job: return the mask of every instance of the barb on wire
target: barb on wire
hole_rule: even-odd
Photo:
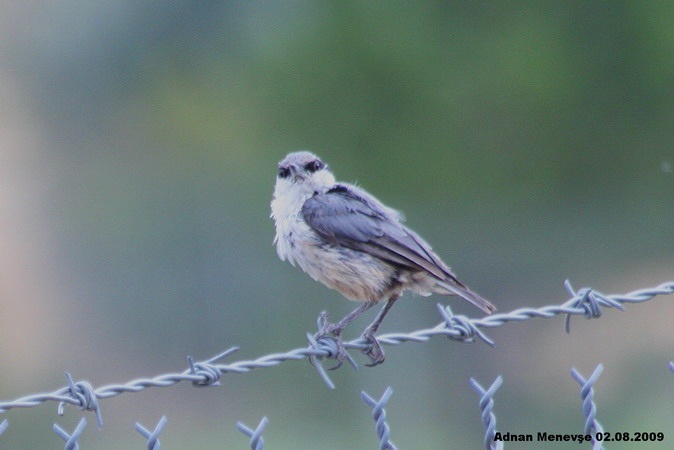
[[[251,450],[263,450],[264,446],[264,439],[262,438],[262,434],[269,422],[267,416],[263,417],[255,430],[253,430],[241,422],[236,422],[237,429],[250,438],[250,444]]]
[[[9,425],[9,423],[7,419],[5,419],[1,422],[0,423],[0,435],[2,435]]]
[[[82,417],[72,434],[69,434],[62,428],[57,424],[53,424],[53,431],[60,437],[65,441],[65,450],[79,450],[79,445],[77,441],[87,424],[86,418]]]
[[[444,320],[444,324],[449,332],[452,332],[447,337],[464,342],[474,342],[476,336],[484,342],[493,347],[495,345],[493,341],[473,323],[470,319],[465,316],[458,316],[453,314],[449,306],[443,306],[441,303],[436,304],[436,308]]]
[[[259,368],[272,367],[286,361],[307,359],[313,362],[319,373],[329,387],[335,387],[320,364],[321,358],[334,358],[337,352],[329,344],[330,338],[310,339],[310,346],[279,353],[269,354],[256,359],[225,364],[215,362],[234,352],[236,347],[202,363],[188,362],[189,367],[185,372],[164,374],[151,378],[136,379],[125,384],[108,385],[94,390],[82,382],[73,384],[51,393],[36,394],[5,402],[0,402],[0,414],[14,408],[32,407],[48,401],[72,404],[84,409],[95,410],[99,419],[101,411],[94,399],[105,399],[127,392],[138,392],[151,387],[162,387],[171,386],[183,381],[189,381],[199,386],[217,384],[219,379],[215,374],[215,370],[221,375],[228,373],[246,373]],[[573,293],[573,297],[561,305],[536,308],[522,308],[506,313],[499,313],[474,320],[462,315],[452,315],[449,309],[440,308],[443,321],[434,327],[406,333],[391,333],[378,336],[377,341],[383,345],[398,345],[408,342],[425,342],[436,336],[442,336],[461,341],[472,341],[478,338],[488,343],[493,343],[481,329],[498,327],[510,322],[528,320],[536,317],[549,318],[559,315],[582,315],[589,318],[599,316],[600,307],[621,308],[623,303],[636,303],[645,302],[657,296],[674,294],[674,280],[653,288],[639,290],[625,295],[604,295],[587,287],[575,292],[567,281],[567,288]],[[365,349],[369,345],[365,339],[359,338],[343,344],[346,349]]]
[[[395,445],[391,442],[389,437],[390,433],[390,429],[386,421],[386,413],[384,408],[393,393],[393,389],[389,386],[378,401],[369,396],[365,391],[361,391],[361,398],[372,410],[372,416],[376,424],[376,431],[379,438],[379,450],[394,450],[396,449]]]
[[[497,313],[471,322],[477,327],[493,328],[512,321],[524,321],[536,317],[550,318],[560,314],[567,315],[582,315],[588,318],[600,316],[599,307],[617,308],[622,309],[622,303],[638,303],[645,302],[659,295],[671,295],[674,291],[674,280],[654,288],[635,291],[624,295],[605,295],[585,287],[572,295],[574,296],[560,306],[546,306],[538,309],[530,308],[522,308],[506,313],[501,314]],[[569,282],[565,283],[570,287]]]
[[[99,429],[101,429],[103,424],[102,417],[97,397],[93,387],[90,383],[83,381],[75,383],[70,373],[66,372],[66,377],[68,385],[67,387],[62,389],[64,395],[68,396],[72,399],[74,404],[77,404],[81,410],[87,410],[94,411]],[[62,400],[59,404],[57,411],[58,415],[64,415],[64,412],[66,401]]]
[[[26,408],[36,406],[48,401],[59,401],[58,413],[63,415],[65,404],[71,404],[86,409],[95,411],[100,426],[100,409],[97,400],[113,397],[126,392],[138,392],[151,387],[164,387],[171,386],[183,381],[189,381],[200,386],[207,385],[212,380],[210,371],[207,369],[211,366],[215,367],[222,373],[228,372],[221,369],[221,365],[215,365],[216,361],[235,352],[239,348],[234,347],[202,363],[193,363],[185,372],[164,374],[151,379],[145,378],[137,379],[125,384],[116,384],[104,386],[94,390],[89,383],[83,382],[74,383],[67,373],[69,386],[60,389],[51,393],[37,394],[20,398],[11,402],[0,403],[0,413],[4,413],[13,408]]]
[[[573,307],[584,310],[584,316],[588,319],[601,317],[601,310],[600,306],[610,306],[618,309],[624,311],[621,303],[589,288],[584,288],[576,292],[573,288],[569,280],[565,280],[564,286],[567,291],[573,298]],[[565,321],[565,331],[570,334],[570,324],[571,314],[567,314]]]
[[[486,391],[474,378],[470,378],[469,382],[473,388],[481,397],[479,403],[481,411],[481,419],[486,431],[484,439],[484,445],[487,450],[499,450],[503,449],[503,442],[495,443],[496,427],[496,418],[493,409],[494,402],[493,397],[495,393],[504,382],[500,374]]]
[[[319,375],[330,389],[334,389],[335,385],[331,381],[322,365],[322,360],[325,358],[337,359],[340,349],[337,338],[327,335],[317,338],[309,333],[306,334],[310,344],[308,349],[314,350],[308,355],[309,363],[318,370]],[[342,344],[346,360],[357,372],[359,368],[353,357],[345,349],[355,347],[350,344]],[[325,330],[328,321],[326,312],[322,312],[318,315],[317,322],[317,330]],[[341,361],[338,364],[328,370],[335,370],[341,366]]]
[[[322,358],[319,357],[335,358],[339,350],[336,338],[328,336],[323,336],[317,340],[311,333],[307,333],[307,338],[310,343],[309,349],[315,350],[307,356],[312,366],[316,368],[321,378],[330,389],[335,389],[335,386],[327,374],[324,367],[322,365]],[[346,352],[346,358],[355,370],[358,370],[358,366],[350,355]],[[333,368],[334,370],[340,366],[337,366]]]
[[[188,355],[187,359],[189,368],[188,373],[194,377],[192,384],[197,387],[219,386],[222,373],[214,363],[238,351],[239,347],[231,347],[231,348],[206,361],[195,363],[192,357]]]
[[[672,372],[674,373],[674,361],[673,361],[669,363],[669,367]]]
[[[143,426],[140,422],[136,422],[135,428],[141,435],[147,439],[147,450],[161,450],[161,444],[158,437],[163,430],[167,422],[166,416],[162,416],[155,429],[151,432]]]
[[[595,439],[595,435],[603,433],[603,428],[596,418],[596,406],[594,402],[594,393],[593,386],[603,371],[603,367],[600,363],[589,378],[586,381],[581,374],[574,368],[571,369],[571,374],[576,381],[581,385],[580,393],[583,400],[582,405],[582,410],[585,417],[584,434],[591,434],[592,438],[593,450],[598,450],[603,449],[602,442]]]

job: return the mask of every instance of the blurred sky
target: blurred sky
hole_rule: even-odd
[[[463,2],[299,1],[157,2],[68,0],[59,2],[5,2],[0,5],[0,382],[0,397],[3,401],[65,385],[64,370],[97,386],[184,369],[187,354],[204,360],[235,344],[242,348],[232,361],[303,347],[320,310],[337,320],[355,306],[276,258],[269,207],[277,163],[287,152],[308,148],[321,156],[341,180],[356,183],[406,214],[409,225],[426,238],[467,284],[505,310],[565,302],[564,279],[608,293],[624,293],[674,279],[674,27],[674,4],[667,2]],[[573,320],[571,335],[564,334],[563,319],[535,320],[491,330],[497,348],[442,341],[388,348],[386,364],[354,372],[346,366],[331,374],[338,388],[330,392],[306,361],[224,378],[221,387],[207,389],[179,386],[103,400],[104,429],[89,426],[79,443],[91,449],[130,448],[143,442],[132,428],[137,420],[151,428],[164,413],[170,419],[161,439],[169,448],[244,448],[248,440],[234,428],[237,419],[254,426],[264,414],[271,419],[264,437],[272,448],[367,448],[377,445],[370,413],[358,396],[362,389],[377,397],[390,385],[395,391],[387,410],[394,441],[406,448],[478,448],[483,434],[476,397],[466,381],[473,376],[486,386],[500,373],[506,380],[495,401],[502,431],[575,433],[583,429],[578,388],[568,372],[574,366],[587,376],[600,361],[606,368],[596,388],[600,419],[607,431],[667,431],[673,428],[671,359],[673,298],[662,297],[643,305],[629,305],[626,312],[608,311],[597,321]],[[8,413],[11,426],[0,439],[1,448],[55,448],[61,444],[50,428],[55,420],[71,431],[80,418],[74,407],[58,418],[55,404]],[[435,302],[451,303],[456,312],[479,315],[472,307],[437,296],[427,299],[408,295],[393,308],[381,331],[410,331],[439,323]],[[371,316],[348,328],[346,338],[355,338]]]

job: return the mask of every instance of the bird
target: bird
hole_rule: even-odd
[[[457,296],[464,299],[491,315],[496,309],[494,305],[471,290],[457,279],[450,269],[419,235],[403,224],[404,219],[401,213],[387,206],[360,187],[337,181],[327,165],[316,155],[308,151],[291,152],[278,163],[277,175],[270,207],[275,226],[274,244],[279,258],[301,268],[310,277],[326,286],[339,292],[348,299],[361,302],[360,306],[336,323],[325,322],[316,339],[331,335],[338,342],[337,368],[347,356],[340,336],[346,326],[357,317],[380,302],[385,302],[375,319],[361,334],[370,345],[362,352],[371,359],[368,367],[383,363],[386,356],[375,336],[383,319],[403,292],[407,290],[423,296],[434,293]]]

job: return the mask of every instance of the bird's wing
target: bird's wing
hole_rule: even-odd
[[[325,240],[331,243],[367,253],[380,258],[398,266],[413,270],[428,272],[440,280],[444,280],[458,282],[449,269],[433,252],[429,244],[411,230],[400,223],[398,214],[381,204],[376,199],[352,186],[338,184],[326,192],[314,195],[304,203],[301,213],[306,223]]]
[[[356,250],[372,255],[399,267],[415,271],[424,271],[434,276],[446,294],[459,295],[487,313],[493,313],[496,308],[488,301],[484,299],[459,282],[451,271],[432,250],[430,245],[414,232],[400,223],[400,214],[381,204],[377,199],[353,186],[338,184],[324,193],[317,193],[304,203],[301,213],[307,225],[327,242]]]

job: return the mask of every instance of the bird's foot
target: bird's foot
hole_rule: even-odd
[[[332,356],[338,362],[332,367],[328,368],[328,370],[337,370],[349,356],[346,351],[341,335],[342,329],[335,324],[328,321],[326,312],[322,312],[319,317],[320,328],[318,332],[314,337],[317,341],[328,336],[335,346],[335,349]]]
[[[369,348],[362,351],[365,355],[369,357],[371,362],[368,364],[366,364],[369,368],[383,363],[385,359],[385,355],[381,346],[381,345],[376,338],[373,331],[366,329],[362,336],[370,344]]]

